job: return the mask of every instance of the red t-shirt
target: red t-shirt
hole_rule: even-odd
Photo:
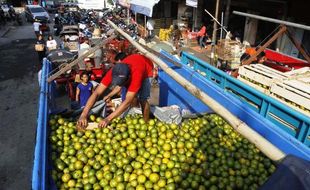
[[[205,35],[206,31],[206,27],[204,25],[200,30],[197,35],[198,36],[200,37]]]
[[[153,77],[153,64],[151,60],[144,56],[139,54],[132,54],[123,59],[122,62],[129,65],[130,71],[130,81],[128,87],[127,87],[129,92],[138,92],[141,87],[143,80],[149,77]],[[112,79],[112,69],[110,69],[100,82],[104,85],[107,86],[111,85]]]

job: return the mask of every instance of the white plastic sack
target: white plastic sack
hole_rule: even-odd
[[[157,106],[151,107],[151,111],[155,117],[159,119],[161,121],[171,124],[171,123],[180,124],[182,121],[182,115],[180,109],[180,107],[176,105],[171,105],[173,106],[163,107],[159,107]]]

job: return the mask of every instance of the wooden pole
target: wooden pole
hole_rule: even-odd
[[[209,11],[205,9],[205,11],[219,26],[227,33],[229,32],[227,31],[225,26],[220,23]]]
[[[130,10],[128,6],[127,11],[127,25],[131,24],[130,23]]]
[[[145,28],[144,37],[146,39],[148,34],[147,25],[147,20],[145,14],[144,17],[144,24]]]
[[[223,25],[223,24],[224,20],[223,22],[224,17],[224,13],[222,11],[221,14],[221,25]],[[223,37],[223,27],[221,27],[220,34],[220,39],[224,38]]]
[[[219,1],[221,0],[216,0],[215,18],[214,20],[213,27],[212,41],[211,48],[211,62],[213,66],[214,66],[218,65],[215,63],[215,49],[217,34],[217,25],[219,6]]]
[[[135,11],[135,23],[138,24],[137,19],[137,13]]]
[[[230,8],[231,4],[231,0],[227,0],[226,3],[225,16],[223,25],[227,27],[228,27],[229,20]]]
[[[194,85],[185,79],[171,68],[169,67],[159,58],[142,47],[139,43],[135,41],[126,33],[109,20],[107,20],[109,24],[129,41],[133,45],[144,55],[150,59],[156,64],[164,71],[181,85],[189,92],[196,97],[202,101],[216,113],[222,117],[238,132],[252,143],[266,155],[266,156],[275,161],[278,161],[285,157],[285,154],[275,146],[268,141],[255,131],[246,125],[246,124],[231,113],[224,107]]]
[[[219,10],[219,0],[216,0],[216,6],[215,13],[215,17],[213,25],[213,30],[212,39],[212,43],[214,44],[216,43],[217,31],[218,14]]]
[[[112,36],[102,41],[98,42],[95,46],[84,53],[84,54],[62,68],[58,71],[50,76],[47,80],[47,82],[51,82],[52,81],[58,77],[62,74],[69,70],[74,66],[85,59],[85,58],[93,53],[101,47],[116,37],[117,36],[113,35]]]
[[[249,64],[256,59],[257,56],[272,43],[281,35],[287,30],[286,26],[282,25],[280,26],[280,30],[273,36],[262,46],[257,50],[255,54],[254,54],[248,59],[243,62],[242,61],[242,65],[247,65]]]
[[[309,64],[310,62],[310,58],[308,54],[304,49],[301,44],[297,41],[295,37],[294,37],[289,29],[287,29],[286,33],[289,38],[295,46],[307,61]]]

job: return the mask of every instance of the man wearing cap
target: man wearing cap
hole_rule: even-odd
[[[127,91],[125,99],[116,110],[103,120],[99,122],[99,127],[106,127],[112,119],[116,118],[124,112],[129,107],[136,96],[137,97],[142,109],[144,119],[148,122],[149,116],[150,107],[147,99],[150,97],[151,82],[150,82],[153,75],[153,63],[149,59],[142,55],[138,54],[132,54],[123,59],[122,63],[116,63],[113,68],[109,70],[102,80],[100,85],[96,89],[89,99],[78,121],[78,126],[83,128],[87,127],[87,116],[91,108],[94,104],[99,96],[109,87],[112,89],[115,87],[119,86],[127,88]]]

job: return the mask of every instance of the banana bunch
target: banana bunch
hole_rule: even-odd
[[[161,28],[160,27],[159,35],[159,39],[162,41],[168,41],[169,40],[172,33],[172,28],[167,29]]]

